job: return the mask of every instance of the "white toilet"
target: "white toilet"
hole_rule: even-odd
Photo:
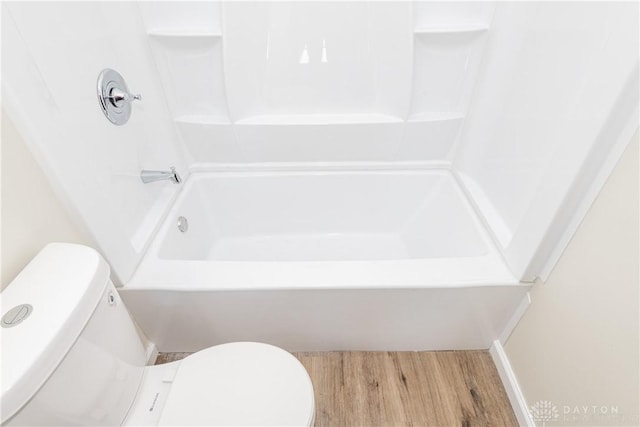
[[[146,358],[144,345],[124,305],[109,278],[109,266],[97,252],[84,246],[57,243],[46,246],[0,295],[2,313],[1,342],[1,417],[2,425],[291,425],[312,425],[314,418],[314,396],[310,378],[302,364],[288,352],[267,344],[244,342],[219,345],[195,353],[180,361],[154,366],[145,366]]]

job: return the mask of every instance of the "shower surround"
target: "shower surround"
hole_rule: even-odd
[[[530,282],[548,275],[638,125],[638,4],[607,2],[314,2],[69,2],[57,3],[3,2],[2,7],[2,102],[62,199],[91,233],[111,265],[122,295],[139,325],[161,351],[194,351],[229,340],[267,341],[293,351],[479,349],[505,339],[527,306]],[[126,126],[114,126],[104,119],[95,99],[95,78],[107,66],[123,73],[131,90],[143,94]],[[141,183],[140,170],[165,170],[174,165],[185,183]],[[188,221],[186,232],[177,228],[180,216]]]

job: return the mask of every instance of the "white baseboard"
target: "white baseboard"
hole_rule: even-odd
[[[147,360],[146,364],[147,366],[154,365],[158,355],[158,349],[154,342],[148,341],[147,343],[146,350],[146,354]]]
[[[515,375],[510,365],[509,361],[501,343],[499,340],[495,340],[489,350],[502,382],[512,407],[515,413],[518,422],[521,426],[536,427],[529,412],[525,399],[519,386]]]

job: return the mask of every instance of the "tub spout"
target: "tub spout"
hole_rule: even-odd
[[[140,176],[143,183],[147,183],[164,180],[170,180],[175,184],[179,184],[183,181],[180,176],[176,171],[175,167],[171,167],[169,171],[162,171],[142,170]]]

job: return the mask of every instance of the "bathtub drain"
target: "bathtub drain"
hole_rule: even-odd
[[[188,222],[186,218],[182,216],[180,216],[179,218],[178,216],[177,225],[179,230],[184,233],[185,232],[188,230]]]

